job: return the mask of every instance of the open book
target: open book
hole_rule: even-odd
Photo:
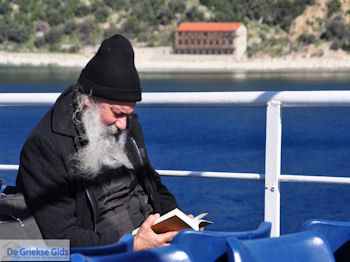
[[[177,207],[171,211],[165,214],[158,219],[152,227],[153,231],[157,233],[163,233],[171,231],[179,231],[185,229],[191,229],[198,230],[202,227],[212,224],[212,222],[205,220],[201,219],[209,213],[203,213],[197,216],[193,219],[189,217],[179,209]],[[139,227],[132,232],[133,235],[137,234]]]

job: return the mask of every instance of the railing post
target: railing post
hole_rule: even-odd
[[[281,125],[281,106],[280,102],[276,101],[271,101],[267,103],[266,130],[266,144],[265,167],[265,210],[264,220],[272,223],[271,236],[280,236],[280,193],[279,180],[281,169]]]

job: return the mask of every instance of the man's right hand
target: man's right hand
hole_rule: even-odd
[[[153,214],[148,217],[141,226],[137,234],[135,235],[134,240],[134,251],[137,251],[147,249],[169,245],[173,238],[178,232],[176,231],[169,232],[161,234],[157,234],[152,230],[152,226],[160,216],[159,214]]]

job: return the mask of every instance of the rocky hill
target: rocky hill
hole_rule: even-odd
[[[293,20],[289,30],[283,30],[278,26],[268,27],[263,24],[256,23],[255,21],[248,23],[249,39],[248,37],[249,54],[251,57],[262,56],[282,56],[325,57],[344,56],[350,51],[350,1],[346,0],[316,0],[311,4],[306,6],[302,13]]]
[[[0,50],[4,51],[29,52],[48,52],[85,53],[95,49],[102,39],[116,33],[124,34],[132,41],[135,47],[172,46],[173,42],[173,32],[180,23],[186,21],[243,21],[248,29],[248,49],[247,56],[252,58],[301,56],[306,57],[341,56],[350,51],[350,0],[282,0],[274,1],[252,0],[238,1],[216,0],[148,0],[139,1],[135,0],[40,0],[33,1],[17,0],[0,0]]]

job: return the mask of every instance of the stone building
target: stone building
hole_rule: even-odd
[[[181,23],[175,32],[175,37],[174,52],[180,54],[233,54],[238,59],[243,57],[247,48],[247,30],[243,23],[239,22],[224,22],[194,23],[187,22]]]

